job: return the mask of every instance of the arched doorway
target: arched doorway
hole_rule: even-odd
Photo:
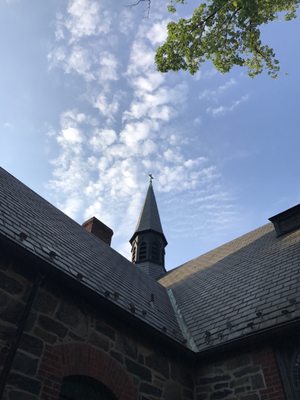
[[[70,376],[64,377],[62,384],[61,389],[59,400],[80,400],[84,399],[89,400],[118,400],[114,394],[103,384],[97,380],[91,377],[87,376],[77,375]]]
[[[79,342],[75,342],[46,347],[39,371],[42,386],[40,399],[55,400],[65,400],[68,395],[68,400],[94,400],[95,397],[89,397],[88,395],[76,397],[76,386],[78,391],[81,390],[87,391],[89,387],[94,387],[94,390],[97,395],[96,400],[137,400],[137,391],[134,385],[133,380],[124,367],[108,354],[86,343]],[[99,397],[99,391],[106,394],[106,397]]]

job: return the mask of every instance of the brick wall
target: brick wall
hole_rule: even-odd
[[[219,361],[213,363],[209,363],[197,371],[195,379],[195,388],[196,400],[283,400],[285,399],[277,365],[274,353],[271,347],[265,347],[261,349],[255,350],[250,353],[241,354]]]
[[[116,325],[109,321],[101,309],[96,309],[82,299],[78,299],[78,295],[56,282],[46,281],[39,289],[30,314],[8,378],[4,400],[35,400],[39,399],[54,400],[58,399],[63,376],[81,374],[93,377],[101,381],[121,400],[157,400],[193,400],[193,382],[190,368],[171,355],[164,355],[158,345],[152,346],[149,341],[129,330],[119,321]],[[8,353],[10,342],[16,331],[16,322],[22,314],[34,277],[23,273],[27,268],[3,261],[0,265],[0,367],[1,369]]]

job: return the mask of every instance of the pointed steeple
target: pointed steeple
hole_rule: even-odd
[[[163,232],[160,219],[157,205],[152,185],[152,181],[150,181],[143,207],[139,217],[135,232],[141,232],[147,230],[152,230],[158,233],[163,234]]]
[[[150,181],[145,200],[138,221],[135,231],[130,241],[132,248],[132,262],[151,276],[156,279],[162,276],[166,271],[164,265],[165,248],[167,244],[167,241],[164,235],[160,219],[157,205],[153,189],[152,181],[153,177],[150,175]]]

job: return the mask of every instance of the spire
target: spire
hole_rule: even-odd
[[[164,235],[160,219],[152,184],[153,176],[149,173],[150,181],[146,196],[138,221],[135,231],[130,241],[132,248],[132,262],[151,276],[156,279],[165,273],[164,262],[165,248],[167,244],[167,241]]]
[[[163,234],[163,232],[160,219],[157,205],[153,189],[152,182],[152,178],[150,177],[149,185],[144,203],[138,221],[135,231],[135,233],[150,230],[154,231],[158,233]]]

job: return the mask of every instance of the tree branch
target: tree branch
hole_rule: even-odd
[[[149,17],[151,6],[151,0],[138,0],[134,3],[126,5],[126,7],[130,7],[131,8],[137,6],[142,3],[145,2],[149,3],[148,4],[147,11],[147,17]]]

